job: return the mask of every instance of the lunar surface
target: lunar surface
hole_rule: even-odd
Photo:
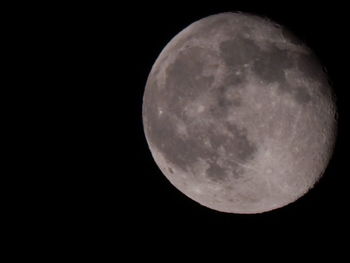
[[[143,125],[147,141],[154,160],[168,180],[180,191],[193,200],[209,208],[224,212],[249,214],[266,212],[286,205],[296,200],[308,192],[322,176],[331,157],[336,137],[336,107],[332,90],[328,82],[327,76],[314,53],[287,29],[265,18],[243,13],[223,13],[204,18],[190,25],[173,38],[162,51],[152,68],[147,81],[143,99]]]

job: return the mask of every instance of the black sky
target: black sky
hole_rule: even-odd
[[[81,62],[89,70],[81,75],[85,78],[86,86],[81,87],[80,99],[86,107],[80,109],[81,114],[89,124],[89,137],[84,140],[83,150],[94,155],[82,163],[89,169],[87,175],[81,175],[83,194],[79,196],[79,209],[73,212],[88,219],[87,223],[82,219],[81,224],[91,226],[94,233],[110,231],[116,237],[124,231],[123,238],[128,238],[131,246],[136,239],[146,243],[157,235],[162,240],[179,238],[185,240],[194,238],[194,233],[205,235],[213,242],[214,238],[236,242],[233,237],[250,237],[255,240],[261,235],[287,237],[299,235],[301,239],[321,242],[326,238],[328,243],[349,235],[349,170],[347,162],[349,145],[349,72],[349,18],[346,7],[328,3],[314,5],[294,2],[274,4],[268,4],[263,1],[250,2],[244,1],[228,1],[224,3],[213,1],[194,4],[166,1],[160,3],[136,3],[93,6],[79,9],[80,18],[76,22],[73,37],[84,33],[84,39],[76,48],[82,58]],[[162,174],[153,160],[147,145],[142,126],[142,98],[148,74],[157,57],[166,44],[179,32],[194,21],[212,14],[229,11],[240,11],[265,16],[287,27],[311,47],[319,57],[328,72],[337,96],[339,116],[339,133],[334,156],[324,176],[315,188],[297,201],[283,208],[258,215],[240,215],[221,213],[202,206],[189,199],[171,185]]]

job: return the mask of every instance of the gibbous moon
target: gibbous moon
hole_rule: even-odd
[[[174,37],[162,51],[152,68],[147,81],[143,101],[143,124],[146,138],[154,160],[171,184],[188,197],[206,207],[223,212],[249,214],[266,212],[286,205],[296,200],[308,192],[322,176],[332,155],[336,137],[336,108],[333,91],[328,83],[327,76],[313,52],[287,29],[265,18],[243,13],[224,13],[204,18],[190,25]]]

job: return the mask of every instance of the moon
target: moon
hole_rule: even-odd
[[[261,213],[282,207],[295,201],[308,192],[323,175],[333,152],[337,128],[335,95],[328,81],[328,77],[312,50],[284,27],[265,18],[245,13],[222,13],[198,20],[177,34],[164,48],[155,62],[148,77],[144,93],[142,110],[143,124],[146,139],[154,160],[167,179],[181,192],[201,205],[222,212],[245,214]]]

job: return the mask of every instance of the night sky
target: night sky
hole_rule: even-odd
[[[73,58],[65,62],[64,72],[73,76],[74,80],[62,83],[66,98],[75,104],[74,113],[67,113],[71,125],[63,132],[71,136],[74,149],[67,148],[64,156],[74,168],[62,171],[64,179],[57,200],[61,214],[57,213],[57,228],[82,240],[100,240],[107,246],[119,240],[129,248],[152,244],[151,240],[155,239],[162,243],[178,240],[178,244],[195,239],[203,239],[207,244],[223,241],[232,245],[232,250],[242,243],[248,245],[257,240],[263,244],[270,238],[279,244],[294,237],[307,243],[322,244],[326,247],[329,243],[344,244],[341,240],[349,236],[349,177],[348,156],[350,127],[349,50],[349,15],[346,7],[328,3],[315,5],[281,1],[277,6],[263,2],[229,1],[222,3],[212,1],[195,4],[166,1],[158,4],[145,1],[142,5],[137,3],[102,5],[88,4],[75,7],[69,15],[76,18],[72,24],[67,22],[68,38],[58,46],[69,48]],[[147,144],[142,125],[142,98],[147,78],[152,66],[162,49],[176,34],[193,22],[210,15],[230,11],[242,11],[264,16],[285,26],[314,50],[327,70],[336,94],[339,115],[338,126],[338,137],[333,157],[323,178],[308,194],[288,206],[267,213],[252,215],[227,214],[212,210],[200,205],[187,197],[170,184],[154,162]],[[68,7],[58,16],[64,21]],[[70,127],[79,127],[77,131]],[[61,107],[66,107],[63,101]]]

